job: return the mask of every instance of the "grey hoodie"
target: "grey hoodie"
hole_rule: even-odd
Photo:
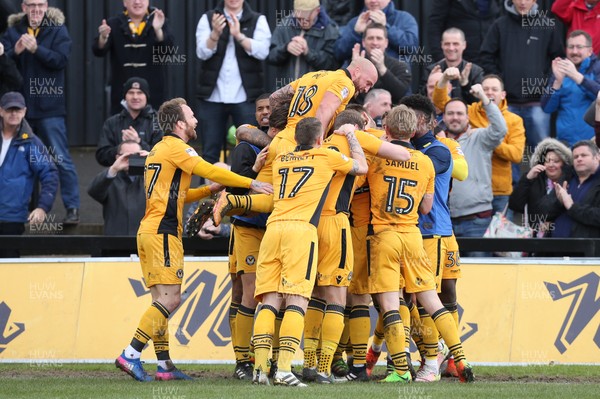
[[[450,211],[453,218],[474,214],[492,209],[493,193],[491,183],[491,159],[493,151],[503,140],[507,131],[507,125],[497,105],[492,102],[484,106],[490,125],[485,128],[470,129],[460,136],[457,140],[461,147],[467,161],[469,168],[468,178],[463,181],[454,181],[449,200]]]

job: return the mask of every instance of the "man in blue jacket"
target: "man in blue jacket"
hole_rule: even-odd
[[[65,94],[65,73],[72,42],[67,29],[64,15],[58,8],[48,7],[47,0],[23,0],[22,5],[23,13],[9,15],[9,27],[1,39],[7,55],[15,61],[24,81],[21,90],[28,108],[28,122],[47,147],[59,170],[61,194],[66,211],[65,224],[77,224],[79,220],[80,197],[77,173],[69,153],[65,120],[66,111]]]
[[[359,15],[350,20],[346,26],[340,29],[340,36],[336,42],[335,53],[340,61],[351,59],[352,55],[352,49],[356,43],[361,43],[363,34],[367,27],[371,23],[377,23],[386,26],[389,44],[386,50],[386,54],[392,58],[399,59],[399,55],[405,55],[407,62],[417,56],[419,43],[418,32],[418,26],[416,20],[410,13],[395,9],[394,3],[389,0],[365,0],[365,7]]]
[[[593,52],[593,45],[591,36],[587,32],[580,30],[575,30],[568,35],[566,49],[567,59],[557,58],[552,61],[552,68],[553,74],[548,87],[541,100],[542,109],[547,113],[558,111],[556,126],[557,138],[571,146],[580,140],[586,140],[594,136],[594,129],[584,121],[583,116],[588,108],[594,101],[600,89],[600,62]]]
[[[9,92],[0,98],[0,129],[2,133],[2,139],[0,151],[0,235],[19,235],[23,233],[25,223],[39,224],[45,221],[47,212],[51,209],[57,189],[58,181],[58,174],[57,169],[42,143],[32,132],[31,128],[24,119],[26,111],[25,100],[19,92]],[[30,214],[28,209],[36,178],[41,181],[41,192],[36,207]],[[20,253],[16,250],[0,250],[0,257],[18,257]]]

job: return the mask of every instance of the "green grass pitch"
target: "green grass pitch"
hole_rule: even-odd
[[[443,379],[439,383],[398,385],[392,384],[380,384],[375,382],[338,384],[327,386],[311,384],[305,389],[295,388],[254,386],[250,382],[237,380],[232,377],[234,365],[180,365],[181,369],[196,377],[195,381],[181,381],[138,383],[110,364],[63,364],[56,362],[26,364],[0,364],[0,398],[12,399],[29,398],[60,399],[70,398],[158,399],[226,398],[265,399],[285,398],[296,399],[328,398],[391,399],[431,399],[442,398],[479,399],[484,398],[505,399],[547,399],[552,398],[571,399],[600,398],[600,366],[576,366],[572,365],[492,367],[477,366],[475,370],[476,384],[461,384],[455,379]],[[156,366],[149,364],[145,368],[152,374]],[[383,368],[378,367],[373,374],[383,374]]]

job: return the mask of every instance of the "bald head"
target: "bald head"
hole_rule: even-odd
[[[377,81],[378,77],[377,69],[372,62],[363,57],[358,57],[351,62],[347,68],[352,78],[357,92],[364,93],[368,92]]]

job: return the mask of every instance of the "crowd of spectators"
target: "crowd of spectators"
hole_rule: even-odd
[[[389,0],[366,0],[359,10],[349,1],[294,0],[291,12],[274,24],[243,0],[221,0],[216,7],[200,16],[195,33],[195,56],[200,60],[196,90],[201,154],[210,164],[222,160],[230,121],[235,125],[256,124],[255,101],[268,90],[275,90],[310,71],[339,69],[362,55],[374,63],[379,78],[372,91],[355,98],[380,128],[383,114],[416,89],[427,95],[435,102],[437,123],[434,130],[465,141],[463,148],[473,171],[466,180],[455,184],[448,203],[457,228],[466,224],[467,236],[482,236],[491,214],[507,209],[521,213],[527,204],[529,221],[539,236],[594,236],[596,229],[579,227],[581,213],[596,215],[595,201],[598,152],[594,142],[599,133],[600,49],[599,0],[495,0],[459,1],[433,0],[427,26],[427,42],[420,37],[416,18]],[[40,214],[25,214],[22,209],[49,211],[59,186],[66,213],[64,224],[78,224],[80,203],[78,177],[68,149],[65,96],[65,71],[72,44],[63,13],[45,0],[22,0],[22,13],[10,15],[8,30],[0,37],[0,96],[7,92],[20,92],[23,97],[1,107],[3,141],[0,159],[0,179],[7,179],[10,155],[21,140],[48,162],[38,165],[19,163],[28,185],[17,218],[0,215],[0,234],[22,234],[22,228],[12,229],[10,223],[40,222]],[[162,138],[156,111],[169,92],[167,76],[168,64],[152,62],[156,47],[170,49],[178,40],[165,13],[145,0],[123,0],[123,11],[101,20],[90,49],[96,57],[108,57],[110,68],[110,116],[98,132],[97,162],[106,168],[89,186],[89,195],[104,205],[105,234],[135,234],[135,223],[143,214],[142,179],[127,174],[128,156],[149,150]],[[6,118],[24,113],[16,126],[9,129]],[[266,68],[273,70],[278,80],[264,84]],[[564,22],[566,38],[560,29],[547,28]],[[410,55],[428,53],[427,62]],[[129,221],[122,229],[113,219]],[[2,197],[0,205],[5,208],[9,199]],[[485,203],[469,204],[474,197]],[[552,227],[555,219],[559,225],[558,232]],[[416,85],[413,73],[421,78]]]

